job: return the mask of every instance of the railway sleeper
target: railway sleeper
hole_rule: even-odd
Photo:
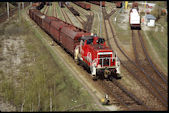
[[[132,105],[136,104],[134,101],[125,101],[125,104],[129,106]],[[137,105],[138,105],[139,104],[137,104]]]

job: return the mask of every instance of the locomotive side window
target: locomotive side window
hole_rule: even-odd
[[[84,46],[84,39],[83,41],[82,39],[80,43]]]
[[[102,38],[98,38],[97,43],[100,44],[104,44],[105,40]]]

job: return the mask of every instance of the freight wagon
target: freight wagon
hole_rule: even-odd
[[[91,9],[91,5],[86,3],[80,2],[72,2],[75,4],[87,10],[90,10]]]
[[[116,52],[107,47],[104,39],[92,34],[92,33],[86,31],[63,21],[55,17],[49,16],[46,15],[35,9],[30,9],[29,12],[29,16],[56,41],[72,55],[77,63],[85,64],[86,67],[90,69],[91,74],[94,80],[95,80],[102,76],[107,79],[111,80],[115,77],[120,79],[120,62],[117,56]]]
[[[88,1],[93,4],[101,6],[100,5],[101,2],[102,7],[105,7],[105,1],[100,1],[102,2],[98,1]]]
[[[72,15],[79,16],[80,16],[80,13],[71,6],[67,4],[65,4],[68,9],[74,14]]]
[[[34,2],[33,4],[32,2],[32,7],[36,7],[40,5],[40,2]]]
[[[32,7],[37,8],[35,9],[40,10],[44,7],[45,3],[46,2],[36,2],[32,4]]]

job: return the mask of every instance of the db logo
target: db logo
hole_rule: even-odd
[[[88,52],[87,55],[87,62],[88,60],[91,64],[92,60],[92,56],[90,52]]]

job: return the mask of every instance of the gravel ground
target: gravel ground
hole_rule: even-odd
[[[16,108],[14,106],[7,102],[4,102],[0,96],[0,112],[9,112],[16,111]]]

